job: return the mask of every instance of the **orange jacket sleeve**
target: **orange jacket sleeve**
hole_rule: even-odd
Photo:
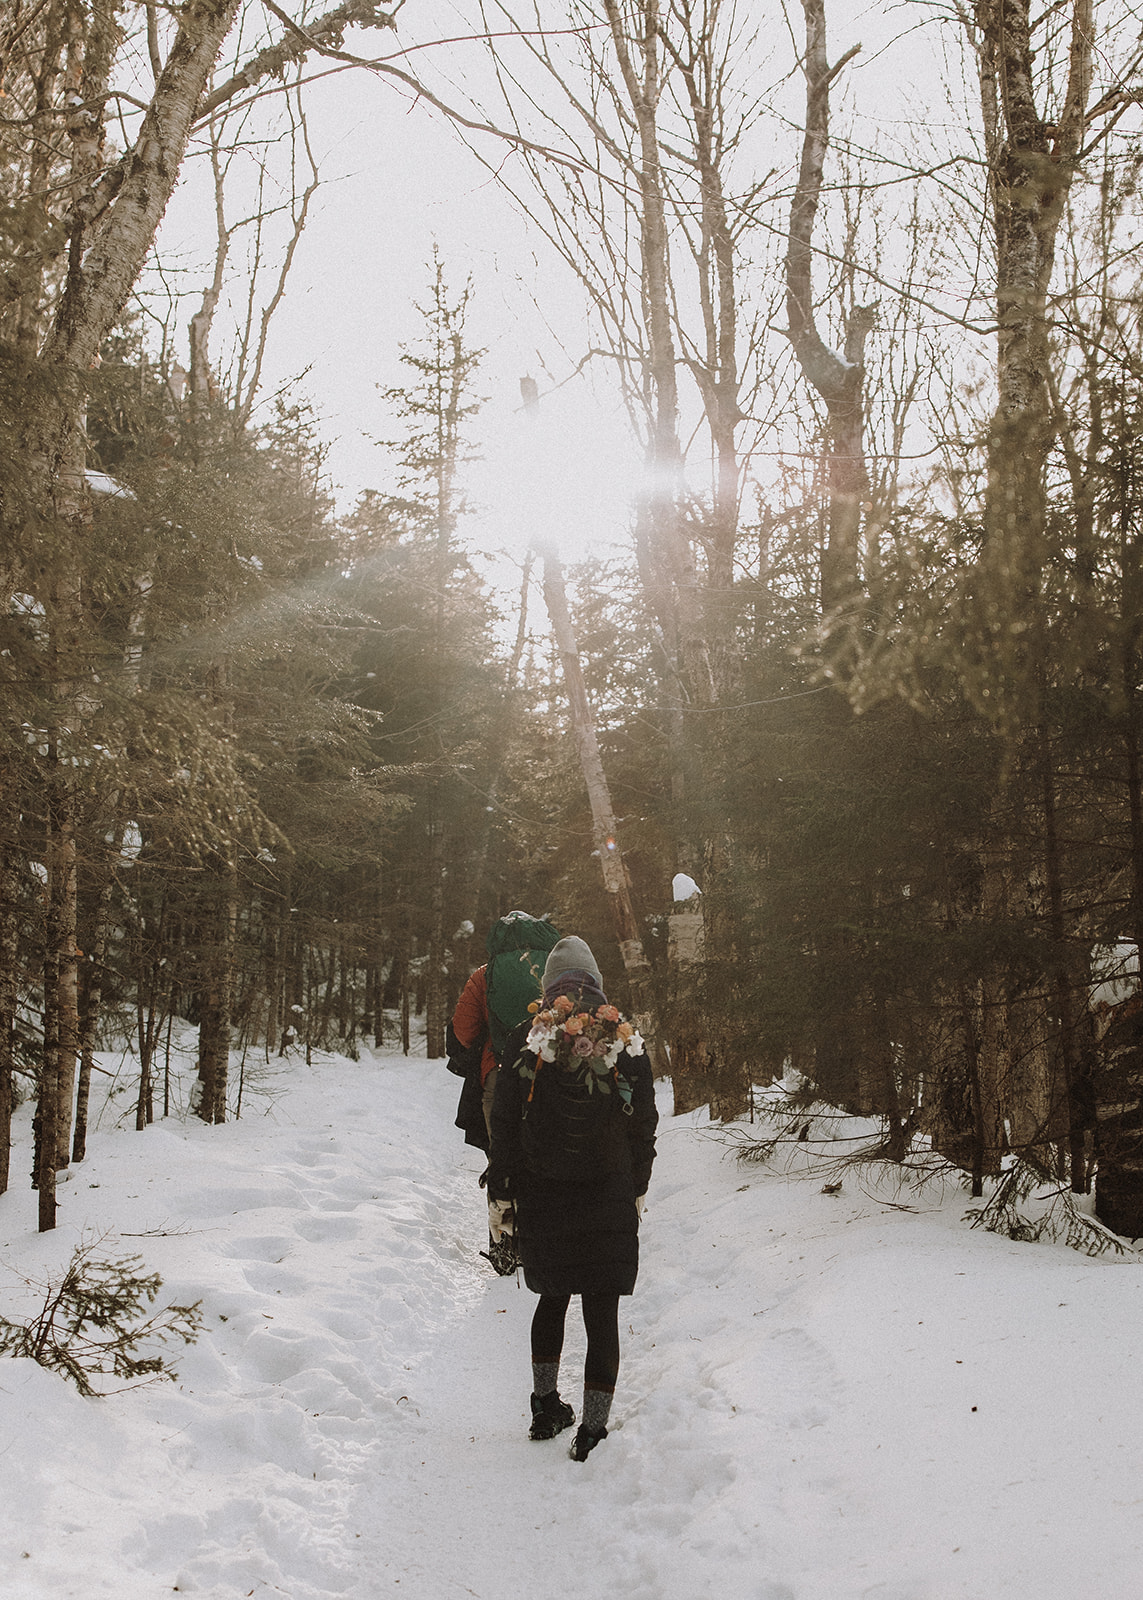
[[[486,983],[486,967],[482,966],[471,975],[458,999],[452,1020],[453,1030],[459,1042],[465,1046],[472,1045],[484,1032],[485,1038],[481,1062],[481,1078],[482,1084],[490,1072],[497,1064],[492,1053],[488,1030],[488,1017]]]

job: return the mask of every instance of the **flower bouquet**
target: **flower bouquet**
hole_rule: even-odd
[[[589,1089],[609,1094],[613,1080],[623,1089],[616,1069],[620,1054],[640,1055],[645,1048],[643,1039],[632,1024],[623,1020],[617,1008],[609,1004],[602,1005],[593,1012],[577,1010],[573,1000],[561,994],[547,1007],[537,1000],[529,1008],[534,1020],[526,1041],[526,1049],[535,1054],[537,1071],[541,1062],[558,1064],[564,1071],[574,1074]],[[629,1103],[629,1093],[623,1097]]]

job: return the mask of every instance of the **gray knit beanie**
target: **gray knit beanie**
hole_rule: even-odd
[[[587,974],[602,988],[602,975],[587,942],[576,936],[567,936],[560,939],[549,952],[544,967],[542,983],[545,990],[554,983],[566,972],[581,972]]]

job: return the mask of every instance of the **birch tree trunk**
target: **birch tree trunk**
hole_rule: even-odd
[[[691,146],[688,152],[700,185],[700,213],[697,245],[692,245],[701,310],[702,342],[682,340],[688,351],[687,364],[697,384],[709,430],[715,459],[711,525],[703,532],[706,561],[705,640],[715,688],[723,690],[734,671],[734,559],[737,546],[741,473],[736,437],[743,415],[739,405],[739,293],[736,232],[726,188],[724,160],[728,142],[724,97],[732,49],[733,18],[725,35],[720,36],[724,21],[721,0],[715,0],[696,13],[682,6],[671,17],[683,34],[677,44],[669,28],[662,31],[663,46],[684,86],[690,117]]]
[[[1040,590],[1047,529],[1046,467],[1054,437],[1049,376],[1052,358],[1049,298],[1058,231],[1081,149],[1092,76],[1092,0],[1070,0],[1070,46],[1067,81],[1058,116],[1050,123],[1036,104],[1034,27],[1030,0],[976,0],[971,35],[978,59],[989,195],[996,249],[997,400],[988,435],[984,505],[984,546],[972,595],[974,647],[1003,727],[1016,740],[1012,766],[1032,776],[1041,762],[1021,731],[1035,724],[1041,687],[1048,680]],[[1001,968],[983,980],[978,1092],[984,1174],[997,1172],[1002,1152],[1004,1107],[1014,1079],[1014,1018],[1008,976]],[[1009,896],[1002,848],[989,850],[984,863],[984,910],[1003,909]],[[1073,1055],[1073,1033],[1066,1004],[1060,1018],[1062,1048]],[[1072,1128],[1073,1176],[1078,1176],[1078,1130]],[[1057,1004],[1064,1004],[1061,981],[1055,983]]]
[[[658,122],[659,103],[664,83],[662,36],[665,27],[657,0],[636,0],[629,22],[619,0],[604,0],[604,10],[637,135],[638,161],[635,177],[638,188],[641,270],[650,406],[648,453],[649,489],[641,496],[636,515],[636,548],[644,584],[670,656],[676,656],[688,681],[689,693],[704,705],[714,701],[714,685],[703,625],[694,553],[679,509],[683,457],[679,440],[679,400],[671,286],[669,232]]]
[[[86,623],[81,585],[89,512],[85,478],[85,379],[137,280],[178,175],[196,107],[240,0],[193,0],[181,14],[178,32],[137,140],[109,181],[98,176],[102,166],[103,113],[118,27],[114,8],[94,14],[89,24],[78,10],[68,13],[63,74],[69,98],[70,188],[75,197],[67,222],[68,252],[64,289],[39,359],[58,379],[49,386],[49,401],[34,418],[28,444],[42,480],[44,509],[53,528],[55,577],[50,618],[55,699],[48,814],[48,930],[45,1050],[40,1082],[38,1185],[40,1230],[55,1226],[55,1167],[68,1164],[78,1039],[78,977],[76,947],[76,807],[71,763],[73,737],[87,718],[82,650]]]
[[[816,324],[813,294],[813,236],[829,139],[829,97],[831,84],[859,47],[848,52],[832,67],[828,64],[824,0],[803,0],[807,43],[803,67],[807,85],[806,120],[797,182],[791,207],[786,265],[786,302],[790,341],[803,375],[823,399],[829,416],[826,470],[829,500],[826,535],[821,557],[820,590],[823,613],[853,600],[859,589],[861,507],[870,490],[864,450],[864,347],[876,313],[875,306],[853,307],[847,319],[844,354],[839,356],[822,338]]]
[[[1050,123],[1037,107],[1031,0],[976,0],[975,23],[989,189],[996,248],[997,400],[988,438],[984,519],[986,543],[977,599],[982,649],[998,638],[1012,640],[1035,620],[1046,527],[1045,468],[1054,436],[1049,379],[1051,365],[1049,295],[1059,227],[1081,150],[1092,72],[1092,0],[1070,0],[1071,34],[1067,84],[1058,118]],[[1018,659],[1011,651],[1005,664],[1025,685],[1034,684],[1038,670],[1033,638]]]
[[[619,843],[617,826],[582,671],[582,666],[568,608],[562,566],[551,548],[541,551],[544,563],[544,592],[568,697],[575,743],[592,813],[594,843],[599,859],[613,924],[633,1002],[636,1018],[658,1072],[666,1069],[657,1041],[657,1015],[652,990],[652,976],[632,903],[630,878]]]
[[[351,0],[308,23],[308,31],[289,24],[281,41],[262,50],[208,97],[205,90],[243,0],[189,0],[172,13],[177,25],[166,61],[161,60],[157,27],[147,29],[154,88],[133,141],[113,166],[106,165],[104,144],[112,71],[123,43],[120,0],[99,7],[52,0],[26,23],[39,31],[26,56],[33,86],[30,132],[33,153],[26,169],[31,201],[45,195],[28,262],[17,276],[18,305],[9,320],[18,350],[31,360],[41,337],[45,286],[62,267],[63,286],[50,328],[39,349],[39,364],[48,377],[44,403],[31,413],[25,450],[40,481],[41,512],[52,536],[57,577],[50,620],[61,674],[56,678],[57,722],[65,745],[86,719],[79,648],[86,626],[81,579],[87,550],[84,414],[86,376],[129,301],[178,178],[196,120],[317,48],[338,48],[349,25],[391,27],[392,18],[367,0]],[[65,1163],[76,1055],[75,808],[65,769],[56,762],[51,795],[51,835],[47,844],[49,927],[59,947],[49,952],[52,1061],[45,1063],[41,1084],[57,1097],[53,1108],[41,1107],[41,1135],[51,1123],[51,1144]],[[38,1171],[42,1227],[55,1223],[45,1145]]]

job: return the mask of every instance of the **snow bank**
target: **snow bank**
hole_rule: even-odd
[[[812,1176],[737,1163],[698,1115],[665,1121],[643,1232],[644,1265],[636,1295],[623,1303],[624,1359],[610,1437],[582,1466],[568,1461],[565,1441],[527,1441],[529,1292],[486,1268],[477,1157],[451,1125],[458,1083],[437,1063],[379,1055],[288,1062],[239,1121],[217,1129],[172,1120],[141,1133],[105,1128],[61,1192],[61,1226],[53,1237],[35,1234],[34,1195],[20,1188],[0,1199],[0,1310],[27,1303],[19,1281],[60,1267],[80,1238],[105,1232],[108,1254],[137,1254],[164,1276],[163,1300],[203,1300],[205,1333],[178,1361],[180,1380],[91,1402],[30,1362],[0,1362],[0,1592],[6,1600],[146,1600],[175,1591],[210,1600],[247,1596],[510,1600],[697,1600],[1063,1600],[1093,1590],[1112,1600],[1135,1597],[1143,1542],[1143,1375],[1133,1357],[1143,1266],[968,1231],[960,1194],[865,1192],[852,1172],[830,1196]],[[583,1344],[572,1313],[561,1387],[576,1406]]]

